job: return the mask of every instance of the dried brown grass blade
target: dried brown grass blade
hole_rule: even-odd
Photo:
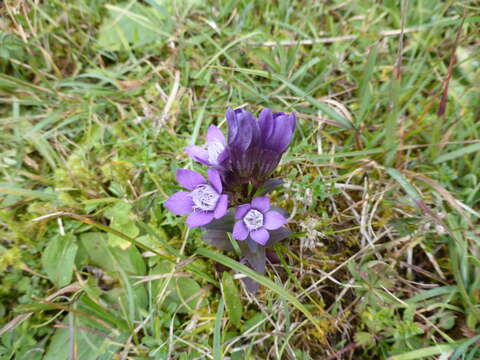
[[[408,176],[416,178],[422,181],[430,186],[436,190],[455,210],[459,212],[460,215],[465,218],[471,227],[473,227],[473,224],[461,206],[459,205],[457,200],[443,187],[437,182],[423,175],[422,175],[408,171],[400,171]]]
[[[453,71],[453,67],[456,62],[456,58],[455,54],[458,46],[460,37],[465,19],[467,14],[465,8],[465,11],[456,36],[455,42],[453,46],[448,69],[447,75],[444,81],[444,87],[441,100],[439,106],[437,113],[439,117],[444,115],[446,108],[448,97],[448,92],[449,84]]]
[[[13,329],[20,324],[29,318],[34,312],[30,312],[23,314],[17,316],[9,322],[3,326],[0,330],[0,336],[9,331]],[[44,299],[43,301],[47,302],[51,301],[57,297],[64,294],[78,291],[82,289],[80,285],[76,284],[71,284],[57,291]]]

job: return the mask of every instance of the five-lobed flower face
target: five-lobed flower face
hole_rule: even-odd
[[[219,173],[214,169],[208,169],[208,183],[202,175],[192,170],[184,169],[178,169],[176,177],[179,184],[191,192],[181,191],[174,194],[163,204],[172,212],[179,215],[189,214],[186,221],[188,226],[192,228],[206,225],[214,219],[220,219],[227,213],[228,201],[228,195],[222,194],[223,188]]]
[[[240,220],[236,222],[233,229],[233,235],[234,239],[242,241],[247,239],[249,235],[257,244],[265,245],[270,237],[269,230],[277,230],[288,222],[283,215],[274,210],[270,210],[270,203],[269,198],[265,196],[260,197],[256,197],[248,204],[241,205],[236,208],[235,217]]]

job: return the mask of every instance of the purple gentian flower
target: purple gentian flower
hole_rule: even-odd
[[[270,109],[264,109],[259,116],[260,137],[262,142],[261,145],[261,160],[257,167],[257,173],[260,178],[266,177],[272,172],[273,172],[279,163],[283,154],[288,147],[292,139],[296,125],[296,117],[294,113],[290,114],[281,113],[272,113]]]
[[[184,169],[178,169],[176,175],[177,180],[180,185],[191,192],[181,191],[174,194],[164,203],[165,207],[174,213],[181,215],[190,213],[186,220],[187,224],[190,228],[206,225],[214,219],[222,218],[227,212],[228,202],[228,196],[222,193],[222,184],[220,176],[216,170],[212,168],[208,170],[208,183],[202,175],[192,170]]]
[[[260,134],[260,130],[257,119],[249,112],[245,110],[228,108],[226,115],[228,126],[228,152],[229,156],[228,169],[231,172],[229,178],[234,180],[234,182],[245,183],[251,180],[255,171],[256,164],[259,156]],[[229,185],[232,182],[228,181]]]
[[[262,148],[271,150],[279,154],[285,152],[292,139],[296,124],[296,117],[294,113],[290,114],[286,114],[282,112],[276,113],[272,113],[270,109],[266,108],[259,114],[259,125],[261,134]]]
[[[197,146],[193,145],[191,146],[187,146],[185,149],[188,155],[194,160],[205,165],[210,166],[217,166],[224,161],[226,154],[225,150],[226,146],[226,141],[224,136],[220,129],[213,125],[211,125],[208,130],[207,135],[207,141],[204,147]]]
[[[253,180],[258,181],[264,181],[276,167],[280,161],[281,157],[286,150],[292,139],[296,124],[296,119],[295,114],[274,113],[269,109],[265,109],[261,112],[258,120],[252,114],[245,110],[241,109],[234,110],[229,108],[226,114],[228,126],[228,144],[227,148],[228,156],[228,178],[238,183],[247,183]],[[230,186],[231,181],[227,181]]]
[[[277,230],[288,222],[283,215],[276,211],[270,210],[270,203],[269,198],[265,196],[255,197],[250,204],[239,205],[236,210],[235,217],[240,220],[235,223],[233,230],[233,237],[237,240],[243,241],[249,236],[256,242],[262,245],[265,245],[269,239],[270,235],[268,230]]]
[[[229,147],[239,151],[245,151],[249,148],[258,146],[260,141],[260,130],[258,122],[254,115],[243,109],[233,109],[229,107],[226,113],[226,117],[228,125],[228,143]]]

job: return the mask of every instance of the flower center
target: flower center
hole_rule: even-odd
[[[194,209],[197,210],[207,211],[211,211],[215,210],[216,205],[220,196],[210,185],[205,184],[201,184],[196,187],[190,194],[191,197],[194,204]]]
[[[212,141],[207,143],[208,161],[213,164],[218,164],[218,158],[220,154],[224,151],[225,147],[223,144],[217,141]]]
[[[250,209],[244,217],[243,220],[244,223],[248,229],[249,230],[255,230],[263,226],[264,218],[263,214],[257,210],[253,209]]]

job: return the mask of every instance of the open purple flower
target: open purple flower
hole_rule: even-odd
[[[204,147],[197,146],[193,145],[191,146],[187,146],[185,149],[188,155],[194,160],[205,165],[210,166],[218,166],[222,162],[223,162],[227,154],[225,151],[226,147],[226,142],[225,137],[221,131],[216,126],[212,125],[208,128],[207,137],[207,141]]]
[[[184,169],[178,169],[176,175],[177,180],[180,185],[191,192],[181,191],[172,195],[164,204],[169,210],[176,214],[181,215],[190,213],[186,220],[187,224],[190,228],[207,225],[214,219],[222,218],[227,212],[228,202],[228,196],[222,193],[223,189],[221,179],[219,173],[214,169],[208,169],[208,183],[202,175],[192,170]]]
[[[270,237],[269,230],[277,230],[288,222],[283,215],[276,211],[270,209],[270,202],[267,196],[254,197],[251,203],[238,206],[236,210],[235,217],[240,220],[235,223],[233,230],[233,237],[237,240],[244,241],[249,235],[257,244],[265,245],[268,241]]]

